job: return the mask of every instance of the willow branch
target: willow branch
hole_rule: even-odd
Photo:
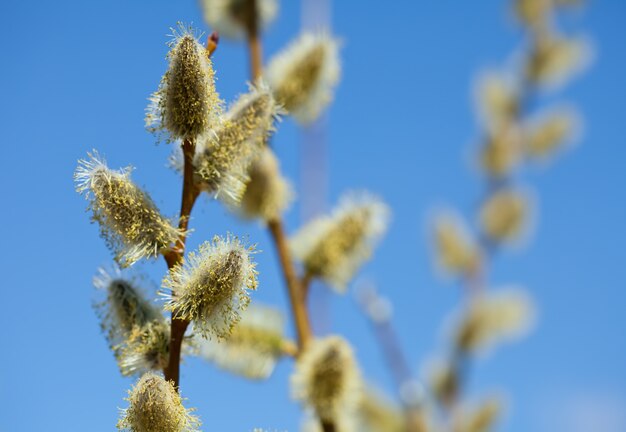
[[[305,346],[312,337],[312,332],[302,287],[294,266],[287,243],[287,238],[281,220],[277,219],[268,222],[268,228],[275,245],[287,290],[296,330],[299,351]]]

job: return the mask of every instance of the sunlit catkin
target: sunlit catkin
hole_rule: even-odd
[[[287,209],[292,200],[293,192],[291,185],[287,179],[283,177],[280,171],[278,160],[272,151],[269,147],[265,147],[251,165],[248,170],[249,181],[247,182],[246,189],[241,201],[240,205],[237,209],[239,214],[246,218],[252,219],[257,218],[266,221],[272,220],[281,216],[283,212]]]
[[[231,38],[242,38],[250,29],[251,25],[256,26],[256,31],[263,31],[274,19],[278,10],[278,4],[277,0],[255,0],[256,6],[256,16],[250,16],[253,12],[250,7],[252,3],[250,0],[201,0],[202,7],[205,21],[210,27],[221,35]]]
[[[553,6],[554,0],[515,0],[514,5],[514,10],[517,17],[521,22],[536,30],[543,30],[548,25],[550,16]]]
[[[439,214],[435,220],[434,227],[434,238],[436,257],[438,265],[446,272],[456,276],[469,275],[474,273],[480,265],[481,258],[479,249],[475,241],[471,239],[470,235],[466,227],[460,219],[453,213],[448,212]]]
[[[129,404],[128,408],[122,410],[122,416],[117,425],[117,429],[133,432],[196,432],[200,423],[197,417],[191,415],[189,410],[184,407],[180,396],[171,382],[166,381],[159,375],[152,373],[145,373],[129,392],[128,400]]]
[[[510,175],[518,166],[522,160],[523,156],[523,144],[522,135],[518,127],[512,125],[507,126],[503,126],[490,132],[480,150],[479,157],[480,166],[484,173],[491,177],[500,178]]]
[[[277,361],[283,355],[284,337],[284,321],[281,313],[273,308],[253,304],[243,313],[240,322],[233,326],[231,334],[221,340],[209,339],[195,340],[193,350],[195,354],[215,363],[220,368],[251,379],[263,379],[268,377],[273,371]]]
[[[528,61],[526,71],[528,79],[537,86],[551,87],[558,86],[566,81],[577,72],[585,67],[589,60],[591,51],[589,45],[584,39],[567,37],[548,33],[536,39]]]
[[[502,73],[490,72],[481,76],[476,88],[476,96],[478,107],[482,120],[489,129],[493,130],[497,130],[509,127],[514,120],[518,113],[519,107],[519,99],[518,90],[515,86],[513,80],[509,77]]]
[[[168,45],[171,49],[168,55],[169,67],[162,79],[159,88],[150,98],[151,102],[147,110],[146,123],[148,130],[157,133],[167,132],[167,141],[182,140],[194,140],[215,126],[220,110],[220,100],[215,88],[214,79],[214,72],[207,51],[197,39],[192,29],[180,25],[178,29],[172,29],[174,38]]]
[[[481,228],[484,234],[494,243],[505,243],[514,241],[518,239],[524,231],[528,223],[529,215],[529,199],[525,194],[516,189],[507,188],[498,191],[491,195],[483,205],[480,211],[479,218]]]
[[[340,68],[338,53],[338,41],[327,34],[321,33],[304,33],[300,37],[272,59],[267,67],[266,76],[272,88],[277,99],[296,120],[301,123],[310,123],[316,119],[327,105],[332,101],[334,88],[339,80]]]
[[[222,119],[218,126],[201,137],[194,160],[197,182],[200,187],[230,205],[235,206],[240,202],[249,179],[248,172],[249,166],[260,154],[265,145],[265,141],[274,130],[274,123],[281,111],[268,87],[260,82],[257,86],[251,86],[249,93],[243,95],[235,102]]]
[[[291,248],[296,258],[302,262],[306,272],[311,276],[322,278],[340,292],[344,292],[348,283],[360,267],[372,254],[374,246],[386,229],[390,212],[386,204],[374,196],[363,194],[349,194],[342,198],[338,206],[331,215],[318,218],[304,226],[290,241]]]
[[[162,216],[150,197],[130,180],[130,168],[115,171],[108,168],[103,160],[94,152],[85,160],[80,160],[74,176],[77,191],[85,196],[89,203],[88,210],[92,211],[92,220],[99,223],[102,236],[114,252],[116,261],[123,267],[129,266],[141,258],[156,257],[160,251],[169,247],[177,241],[181,232],[171,224],[169,220]]]
[[[343,338],[336,336],[331,336],[311,342],[297,360],[296,369],[291,378],[292,395],[306,407],[312,410],[322,420],[331,421],[343,414],[356,412],[361,396],[361,382],[357,366],[350,346]]]
[[[577,124],[576,116],[571,112],[564,110],[556,110],[542,116],[531,123],[527,126],[525,134],[525,149],[528,156],[534,159],[539,159],[543,160],[548,159],[573,140]]]
[[[255,251],[253,246],[247,247],[236,237],[228,236],[224,238],[216,236],[212,241],[207,241],[200,246],[198,252],[189,254],[184,263],[174,267],[164,279],[163,286],[172,290],[165,308],[176,314],[178,318],[193,322],[194,330],[206,337],[215,336],[222,338],[227,337],[233,326],[239,321],[241,312],[246,309],[250,301],[249,290],[255,290],[257,286],[255,264],[251,259],[251,254]]]
[[[532,324],[534,315],[532,302],[526,293],[518,289],[508,288],[489,295],[482,295],[474,299],[464,312],[457,327],[455,337],[455,344],[458,349],[464,352],[476,352],[487,348],[498,343],[526,333]]]

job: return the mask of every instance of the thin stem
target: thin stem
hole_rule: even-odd
[[[309,320],[308,312],[305,305],[302,286],[296,274],[287,243],[287,238],[285,234],[282,221],[278,219],[268,221],[268,227],[276,248],[287,289],[291,308],[294,319],[296,329],[299,351],[305,346],[311,338],[312,332]]]
[[[262,47],[259,35],[258,22],[258,8],[256,0],[248,0],[248,4],[246,9],[247,13],[246,14],[247,44],[249,52],[251,75],[253,81],[255,81],[261,77],[262,71]]]

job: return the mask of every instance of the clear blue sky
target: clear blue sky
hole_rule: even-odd
[[[86,202],[74,192],[72,175],[77,160],[93,147],[105,154],[112,166],[136,165],[134,178],[148,189],[165,213],[176,214],[181,180],[164,166],[170,148],[156,145],[142,125],[146,98],[155,89],[164,70],[168,28],[178,20],[203,25],[195,0],[9,1],[0,2],[5,31],[0,76],[0,120],[3,152],[1,159],[2,292],[0,378],[0,431],[112,431],[130,381],[120,377],[90,305],[95,293],[90,281],[97,267],[112,259],[84,210]],[[415,370],[442,345],[441,320],[459,301],[459,290],[434,276],[424,226],[434,204],[449,203],[468,211],[480,192],[480,180],[468,165],[468,157],[477,129],[471,98],[471,84],[479,69],[502,63],[519,44],[519,33],[512,27],[506,1],[390,1],[336,0],[333,10],[333,27],[344,40],[342,81],[329,116],[329,202],[334,202],[345,189],[367,188],[383,196],[394,210],[393,225],[373,260],[362,273],[374,277],[396,305],[396,325]],[[494,264],[494,283],[523,283],[534,295],[541,311],[538,329],[525,342],[505,347],[477,364],[469,391],[477,396],[492,388],[505,390],[511,404],[501,431],[617,432],[626,430],[626,197],[623,190],[626,183],[626,3],[620,0],[596,0],[585,12],[566,19],[565,27],[586,32],[593,38],[597,55],[593,68],[562,95],[581,107],[586,126],[582,143],[547,170],[532,170],[522,181],[536,189],[541,214],[530,247],[501,256]],[[300,409],[288,399],[287,382],[293,363],[283,361],[268,383],[250,383],[194,359],[183,365],[182,391],[204,420],[206,431],[249,431],[254,427],[297,431]],[[269,238],[258,226],[235,223],[220,205],[204,199],[194,212],[192,246],[216,233],[248,234],[264,252],[258,255],[261,285],[253,300],[285,307],[283,288]],[[384,388],[391,389],[389,377],[367,326],[350,297],[334,298],[331,310],[334,328],[353,340],[364,371]],[[244,90],[248,68],[244,48],[225,41],[215,56],[219,91],[228,101]],[[300,23],[298,1],[283,0],[280,16],[266,37],[266,53],[273,53],[297,34]],[[289,119],[282,124],[274,142],[287,174],[297,181],[300,133]],[[161,260],[145,268],[157,282],[166,268]],[[287,223],[290,231],[298,226],[298,207],[290,212]]]

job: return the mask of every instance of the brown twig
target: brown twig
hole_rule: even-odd
[[[306,294],[310,280],[305,276],[302,280],[297,276],[295,268],[287,243],[287,239],[281,218],[268,221],[268,228],[274,242],[287,289],[297,335],[298,345],[298,355],[312,338],[312,332],[306,304]],[[258,80],[262,74],[262,46],[258,31],[257,6],[256,0],[248,0],[247,29],[247,37],[252,81]],[[334,422],[321,420],[321,425],[324,432],[335,432],[336,430]]]
[[[306,346],[312,335],[312,332],[308,315],[308,311],[305,304],[302,287],[299,279],[296,274],[287,243],[287,238],[284,231],[282,220],[276,219],[268,222],[268,227],[276,248],[287,289],[296,330],[299,350]]]
[[[199,190],[194,182],[193,159],[195,146],[192,140],[185,139],[181,145],[183,153],[184,161],[183,184],[179,225],[182,233],[175,248],[164,254],[169,270],[183,263],[186,239],[186,234],[192,209],[199,194]],[[179,387],[181,349],[185,331],[189,325],[189,321],[176,318],[175,312],[172,312],[171,322],[169,362],[164,371],[165,380],[173,381],[175,388]]]

